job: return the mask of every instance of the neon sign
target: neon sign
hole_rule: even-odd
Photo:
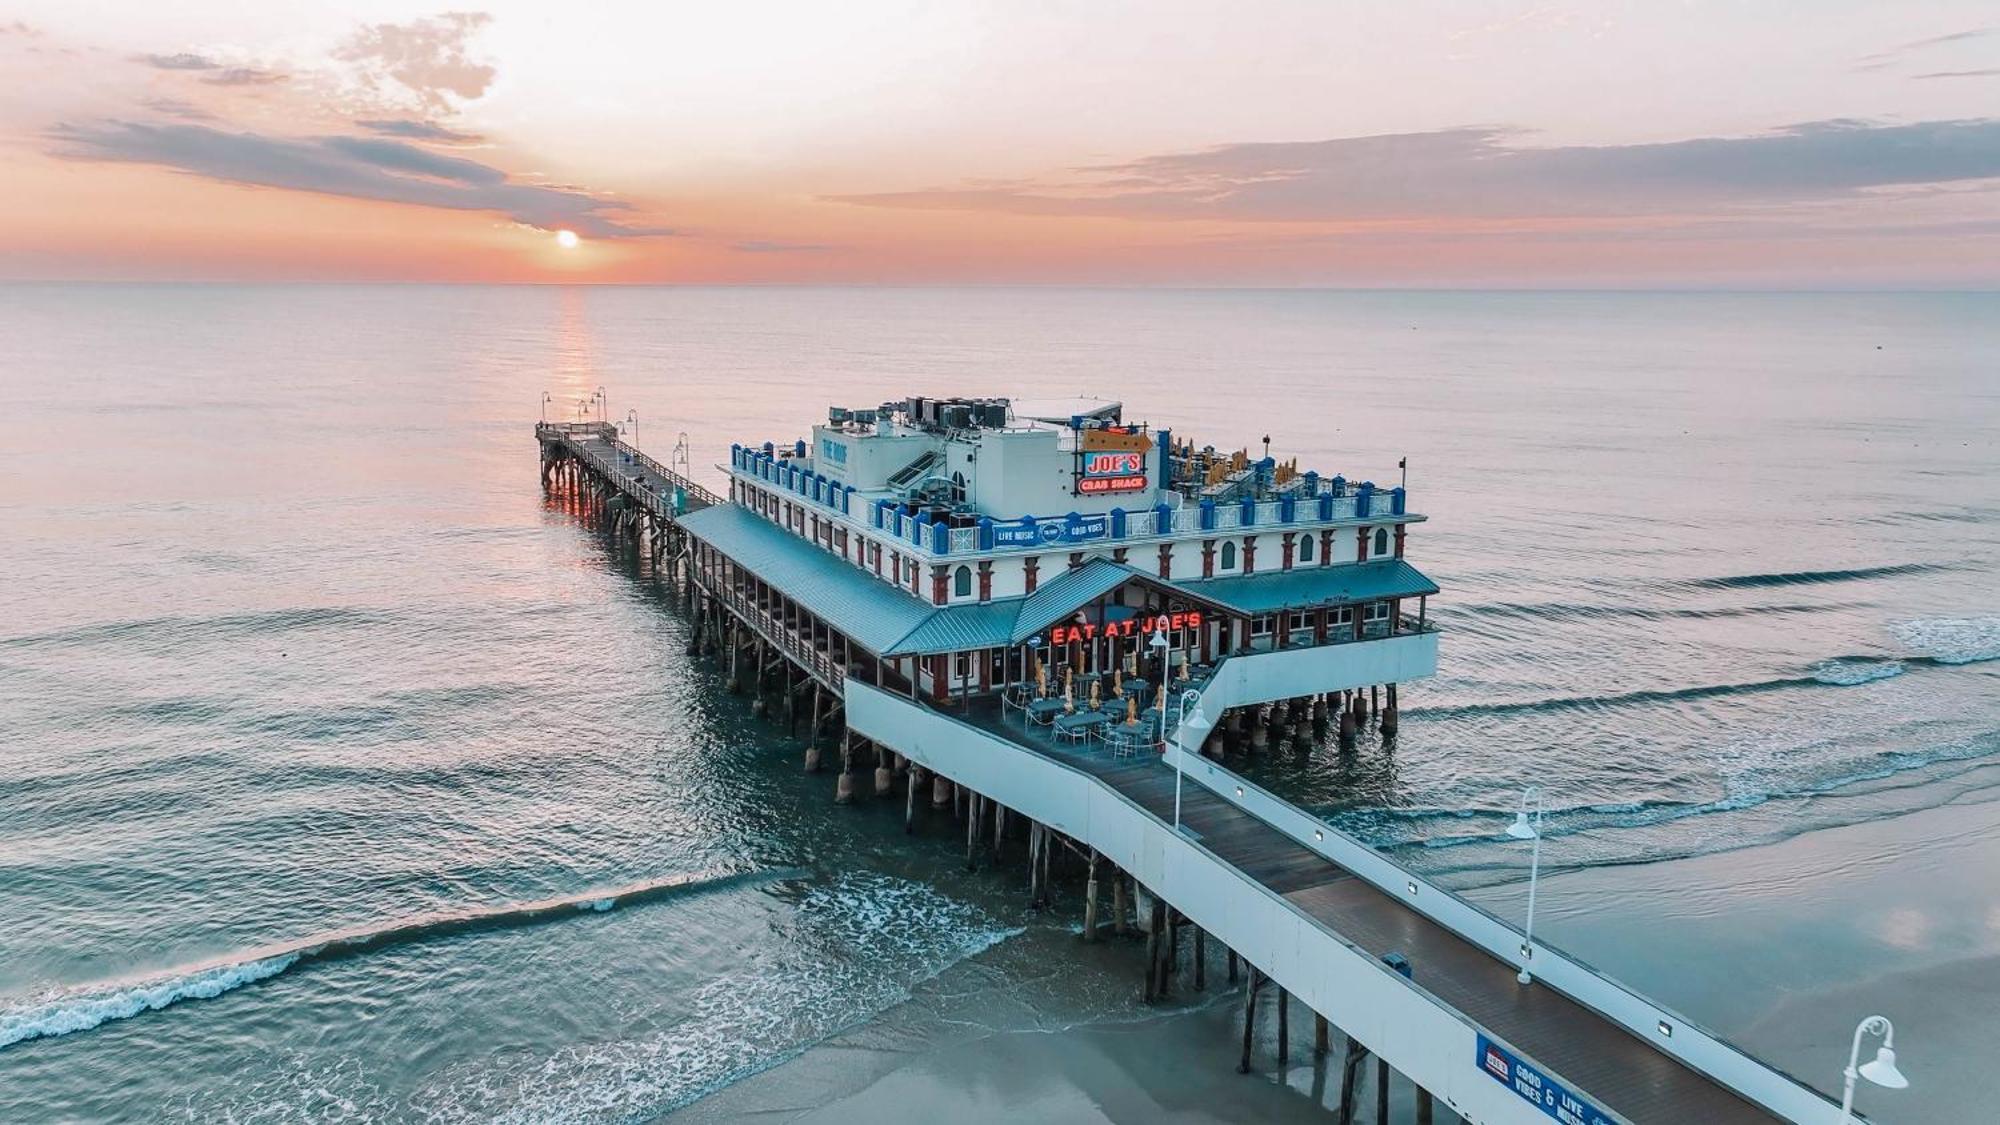
[[[1091,623],[1052,626],[1048,631],[1049,644],[1057,647],[1073,643],[1087,643],[1096,639],[1150,635],[1163,627],[1171,632],[1201,629],[1204,615],[1198,611],[1179,611],[1143,617],[1136,616],[1122,621],[1110,621],[1099,625]]]
[[[1075,492],[1080,495],[1090,495],[1138,491],[1149,487],[1145,450],[1093,450],[1080,453],[1080,462],[1075,483]]]

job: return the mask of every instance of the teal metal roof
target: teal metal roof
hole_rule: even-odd
[[[734,504],[725,503],[682,516],[681,525],[867,649],[884,656],[953,652],[1018,644],[1134,577],[1239,614],[1256,615],[1290,609],[1424,595],[1438,592],[1438,586],[1402,559],[1326,566],[1210,580],[1168,582],[1123,564],[1097,558],[1055,577],[1027,597],[937,608],[852,565],[839,563],[823,549]]]
[[[896,656],[910,654],[949,652],[1008,646],[1023,599],[1014,598],[1000,601],[947,607],[934,610],[929,618],[895,643],[884,655]]]
[[[1192,596],[1214,602],[1241,614],[1254,615],[1322,605],[1336,605],[1435,594],[1439,586],[1401,558],[1363,563],[1330,565],[1198,581],[1176,582],[1176,586]]]
[[[1071,614],[1080,606],[1115,589],[1139,573],[1130,567],[1103,559],[1092,559],[1076,569],[1069,570],[1040,586],[1022,601],[1008,643],[1018,643]]]
[[[883,654],[938,612],[934,607],[852,565],[840,563],[821,548],[766,521],[739,505],[726,503],[685,515],[679,522],[691,535],[709,544],[869,650]]]

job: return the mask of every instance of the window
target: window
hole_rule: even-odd
[[[1377,557],[1389,554],[1389,531],[1385,528],[1379,528],[1375,531],[1373,555]]]
[[[953,580],[953,593],[955,597],[969,597],[972,592],[972,572],[968,566],[961,565],[955,569]]]
[[[1220,569],[1225,571],[1234,570],[1237,564],[1237,548],[1233,541],[1224,543],[1221,550]]]
[[[1364,621],[1372,623],[1387,621],[1390,615],[1390,603],[1386,601],[1369,602],[1365,608]]]
[[[1310,532],[1299,536],[1297,558],[1299,562],[1312,562],[1314,546],[1313,536]]]
[[[1352,606],[1345,606],[1330,610],[1328,617],[1329,625],[1352,625],[1354,618],[1354,611]]]
[[[1274,615],[1260,615],[1253,618],[1251,622],[1251,634],[1253,638],[1269,636],[1272,632],[1275,619]]]
[[[1287,614],[1287,631],[1294,633],[1311,630],[1313,626],[1311,616],[1308,612],[1296,611]]]
[[[956,679],[963,681],[969,678],[971,669],[969,654],[961,652],[954,655],[954,675]]]
[[[966,499],[966,480],[962,472],[954,472],[952,479],[952,498],[955,503],[963,504]]]

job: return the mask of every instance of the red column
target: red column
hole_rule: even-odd
[[[1401,559],[1404,555],[1406,528],[1404,524],[1396,524],[1394,531],[1394,557]]]
[[[1024,589],[1026,594],[1032,594],[1037,587],[1038,565],[1038,557],[1030,555],[1024,561]]]
[[[1159,546],[1159,574],[1162,579],[1171,579],[1172,560],[1173,548],[1171,543],[1164,543]]]
[[[1326,566],[1331,564],[1333,554],[1332,549],[1334,538],[1334,531],[1330,529],[1325,529],[1320,532],[1320,542],[1318,559],[1320,566]]]
[[[981,602],[990,601],[992,596],[992,562],[988,560],[982,560],[977,563],[978,587],[978,597]]]
[[[933,592],[933,601],[935,605],[944,605],[948,598],[949,589],[948,576],[948,568],[943,565],[933,565],[932,570]]]
[[[1357,562],[1366,561],[1369,532],[1368,527],[1358,527],[1357,532]]]
[[[1245,536],[1242,543],[1243,559],[1243,574],[1247,576],[1255,573],[1255,536]]]
[[[1202,544],[1203,574],[1204,579],[1213,578],[1215,571],[1215,562],[1216,548],[1214,540],[1204,540]]]
[[[1293,568],[1295,547],[1293,535],[1286,533],[1282,535],[1282,546],[1281,569],[1288,571]]]

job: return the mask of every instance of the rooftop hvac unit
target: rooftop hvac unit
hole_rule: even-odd
[[[982,424],[986,427],[998,429],[1007,426],[1007,405],[1003,402],[989,402],[982,405],[981,410],[983,414]]]
[[[840,426],[855,420],[855,412],[847,408],[835,407],[829,407],[829,424],[836,426]]]
[[[954,405],[946,406],[944,414],[944,423],[948,428],[957,429],[969,429],[973,424],[973,410],[969,405]]]

